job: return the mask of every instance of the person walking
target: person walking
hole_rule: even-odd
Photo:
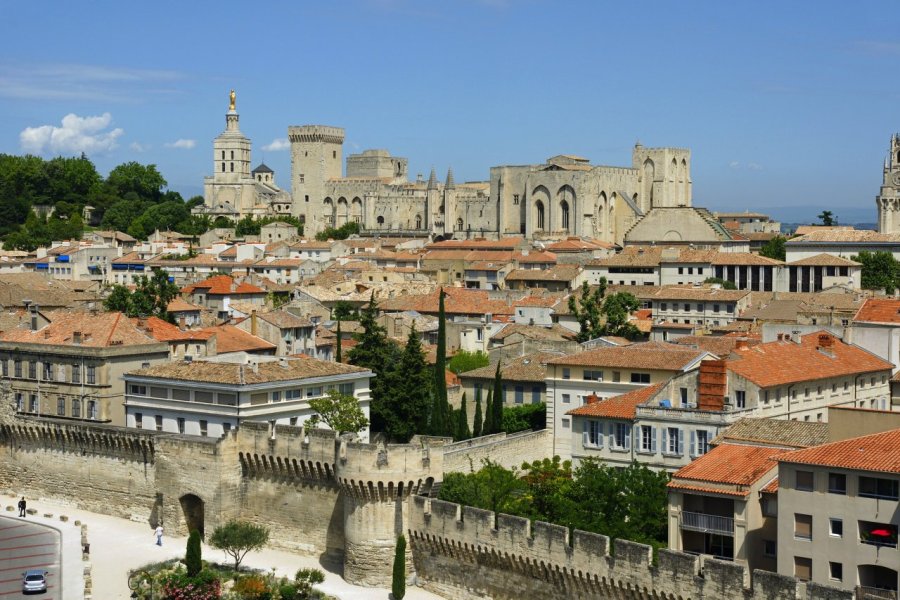
[[[24,495],[18,503],[19,515],[19,517],[26,517],[26,505],[27,507],[26,501]]]
[[[163,528],[161,523],[160,523],[155,530],[156,541],[156,545],[161,546],[162,546]]]

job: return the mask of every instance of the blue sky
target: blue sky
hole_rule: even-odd
[[[253,140],[253,163],[265,159],[283,185],[289,182],[289,152],[277,149],[289,125],[328,124],[346,128],[345,154],[383,147],[410,160],[410,174],[453,168],[457,180],[486,180],[491,165],[538,163],[558,153],[577,153],[599,164],[630,166],[631,145],[690,147],[695,204],[719,210],[769,210],[785,216],[790,207],[822,207],[875,220],[874,201],[890,136],[900,129],[900,38],[896,0],[857,2],[627,2],[515,0],[354,0],[323,2],[7,2],[0,28],[0,152],[75,155],[84,149],[103,173],[129,159],[157,165],[172,187],[186,195],[198,193],[212,166],[211,140],[223,129],[229,88],[236,88],[242,131]]]

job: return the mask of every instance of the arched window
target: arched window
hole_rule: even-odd
[[[456,230],[459,231],[463,231],[464,227],[464,223],[462,219],[463,218],[458,218],[456,222]]]
[[[378,216],[376,220],[377,223],[379,227],[382,227],[384,224],[385,220],[383,216]]]
[[[234,151],[232,151],[234,150],[230,151],[230,157],[232,161],[234,158]]]
[[[225,150],[221,151],[221,159],[224,160],[225,158],[225,151],[223,151]]]
[[[569,215],[569,205],[567,201],[563,200],[560,204],[561,217],[560,215],[562,229],[568,232],[569,230],[569,224],[570,220]]]
[[[257,177],[258,181],[262,181],[262,177],[261,175],[257,175]]]
[[[224,172],[226,171],[226,167],[225,162],[222,162],[221,164],[221,168],[222,172]]]
[[[422,218],[420,215],[416,215],[415,220],[415,228],[417,229],[421,229],[422,225]]]
[[[545,211],[543,202],[537,201],[535,204],[535,208],[536,216],[535,221],[536,229],[543,230],[545,226]]]
[[[234,172],[234,164],[232,161],[230,164],[230,171],[233,172]]]

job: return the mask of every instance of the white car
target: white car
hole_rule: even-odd
[[[32,569],[23,573],[22,589],[23,593],[46,592],[47,588],[46,576],[48,572],[44,570],[36,569]]]

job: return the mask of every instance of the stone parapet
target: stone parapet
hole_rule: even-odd
[[[712,598],[734,600],[781,598],[832,599],[851,600],[852,593],[825,586],[810,586],[790,577],[758,571],[751,578],[746,568],[738,564],[666,550],[659,550],[657,564],[652,564],[652,547],[624,540],[611,541],[608,537],[558,526],[421,497],[412,497],[408,517],[410,541],[419,582],[435,592],[455,598],[519,599],[524,598],[578,599],[599,598]]]

